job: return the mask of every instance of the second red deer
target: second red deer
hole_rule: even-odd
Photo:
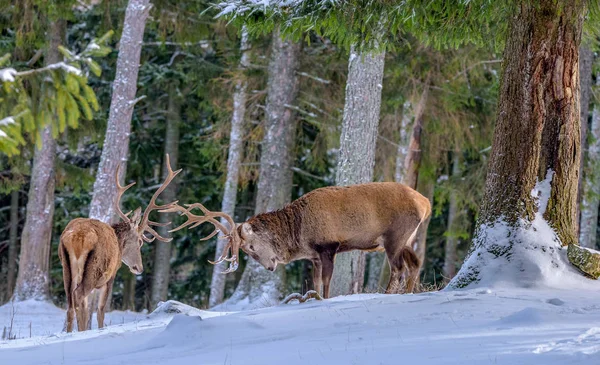
[[[431,207],[428,199],[413,189],[398,183],[387,182],[383,183],[372,183],[342,187],[329,187],[317,189],[299,198],[282,209],[272,212],[256,215],[234,229],[224,227],[214,218],[225,217],[229,223],[229,227],[233,227],[233,220],[224,213],[212,213],[199,203],[182,207],[177,205],[166,211],[178,211],[188,217],[187,222],[172,231],[188,226],[194,227],[205,222],[211,223],[225,234],[230,241],[218,262],[225,260],[232,262],[229,273],[237,268],[240,248],[270,271],[274,271],[277,265],[301,259],[310,259],[313,264],[313,278],[316,291],[322,292],[325,298],[329,297],[329,288],[334,266],[334,258],[337,253],[355,250],[371,251],[381,249],[385,250],[391,269],[391,274],[386,293],[396,293],[400,291],[402,278],[406,277],[405,290],[412,293],[421,264],[413,249],[413,244],[420,231],[427,228],[423,224],[431,215]],[[204,212],[202,216],[192,213],[193,208],[199,208]]]

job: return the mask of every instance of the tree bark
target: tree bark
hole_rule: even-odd
[[[457,255],[457,249],[458,239],[456,235],[457,227],[458,210],[457,197],[455,193],[451,193],[449,201],[449,208],[447,224],[447,233],[445,245],[445,251],[443,271],[444,273],[444,279],[447,283],[456,275]],[[455,151],[453,156],[452,177],[456,182],[460,176],[461,172],[460,163],[461,165],[460,151]]]
[[[154,251],[155,255],[153,268],[151,304],[154,309],[158,302],[163,301],[167,299],[171,265],[172,251],[172,243],[159,241],[154,242]],[[168,104],[168,115],[166,129],[164,153],[169,155],[172,169],[176,171],[178,164],[181,114],[181,107],[177,87],[172,87],[170,92]],[[175,180],[163,191],[162,196],[163,201],[168,202],[175,201],[177,197],[177,183]],[[169,213],[171,214],[161,214],[159,218],[161,223],[169,223],[177,214]],[[168,227],[159,227],[159,233],[165,237],[169,236]],[[166,161],[163,161],[163,169],[162,174],[165,179],[168,175],[168,169],[166,165]]]
[[[18,275],[14,295],[15,300],[25,300],[29,299],[48,300],[49,290],[49,257],[51,242],[54,207],[54,195],[55,185],[54,162],[56,151],[56,143],[52,136],[52,125],[46,125],[41,132],[42,140],[41,150],[36,148],[34,152],[32,173],[29,190],[25,224],[22,233]],[[66,28],[66,22],[62,20],[55,20],[49,27],[47,36],[48,43],[44,61],[46,65],[62,62],[62,57],[57,47],[64,43]]]
[[[401,183],[405,181],[406,171],[406,166],[405,162],[409,152],[410,140],[409,136],[414,134],[409,132],[409,128],[412,128],[413,117],[412,106],[409,100],[403,104],[403,111],[400,128],[400,133],[396,158],[395,181]]]
[[[336,176],[336,185],[343,186],[371,182],[373,177],[375,151],[379,120],[385,53],[368,53],[358,54],[353,48],[350,53],[341,139]],[[352,251],[336,255],[330,290],[330,296],[345,295],[362,291],[364,279],[365,261],[365,253],[361,251]]]
[[[583,20],[586,9],[585,1],[557,2],[550,0],[535,2],[522,2],[509,21],[509,30],[504,53],[504,73],[499,99],[496,124],[486,183],[486,188],[470,257],[450,285],[456,287],[463,287],[481,279],[482,268],[492,260],[502,258],[511,265],[500,265],[500,270],[506,270],[515,280],[519,280],[513,271],[520,267],[529,273],[521,272],[519,284],[526,285],[524,278],[539,275],[539,262],[532,262],[527,252],[534,249],[545,253],[551,261],[556,253],[552,242],[532,242],[532,237],[541,235],[531,227],[537,213],[552,228],[563,246],[577,243],[577,195],[580,161],[580,125],[578,60]],[[547,203],[532,194],[539,180],[545,179],[550,191]],[[499,228],[506,231],[504,237],[511,237],[505,244],[497,242]]]
[[[584,177],[582,185],[582,193],[581,216],[579,238],[580,245],[590,248],[596,248],[598,211],[600,200],[600,132],[600,108],[596,102],[593,109],[591,127],[589,132],[591,136],[587,153],[585,157],[583,173]],[[600,87],[600,72],[596,77],[596,85]]]
[[[249,50],[250,46],[247,29],[243,26],[242,31],[240,47],[241,53],[241,57],[238,69],[240,73],[239,77],[236,82],[235,90],[233,96],[233,113],[231,121],[231,126],[228,157],[227,164],[227,173],[221,211],[233,217],[234,217],[238,186],[239,177],[243,151],[243,142],[244,118],[246,110],[247,92],[247,80],[245,74],[245,70],[249,64]],[[226,281],[226,276],[221,273],[226,270],[227,262],[221,262],[213,267],[209,301],[209,307],[213,307],[223,301]],[[217,244],[215,259],[221,256],[227,242],[219,236]],[[222,224],[227,225],[226,221],[222,218]]]
[[[578,210],[577,215],[579,224],[578,227],[580,233],[580,230],[582,215],[581,211],[583,202],[582,194],[584,189],[583,184],[586,166],[586,159],[588,143],[587,142],[588,129],[589,109],[592,91],[592,75],[593,53],[589,46],[581,44],[580,49],[579,73],[580,77],[580,117],[581,139],[581,147],[580,172],[578,186]]]
[[[414,119],[411,133],[405,160],[403,165],[404,171],[402,183],[414,189],[417,188],[419,168],[420,168],[422,157],[422,146],[421,148],[425,106],[426,106],[429,94],[429,77],[428,77],[418,103],[414,112]],[[400,159],[401,155],[398,156]]]
[[[291,168],[293,163],[296,125],[293,112],[288,106],[294,102],[298,91],[298,82],[296,73],[301,49],[301,44],[282,39],[278,29],[274,32],[271,50],[271,57],[269,65],[269,76],[267,90],[265,134],[261,149],[260,168],[255,209],[255,214],[279,209],[291,201],[292,181],[292,172]],[[281,265],[274,273],[266,270],[258,262],[249,258],[241,280],[234,294],[226,303],[233,304],[248,298],[250,305],[255,307],[272,305],[278,303],[281,298],[284,287],[284,280],[285,268]]]
[[[4,298],[11,298],[13,293],[17,271],[18,228],[19,222],[19,190],[15,190],[11,192],[10,224],[9,233],[9,239],[8,262],[7,266],[8,270],[7,275],[7,294]]]
[[[128,156],[129,138],[131,127],[131,122],[137,89],[137,82],[142,44],[146,20],[151,7],[149,0],[130,0],[127,5],[122,36],[120,41],[116,72],[114,83],[107,127],[103,149],[94,187],[89,216],[107,223],[111,221],[115,212],[114,205],[116,194],[115,176],[117,167],[122,161],[126,161]]]

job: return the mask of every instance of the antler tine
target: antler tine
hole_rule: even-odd
[[[139,226],[140,232],[148,231],[149,232],[160,240],[167,242],[171,240],[163,237],[162,237],[155,232],[149,225],[149,217],[151,212],[155,210],[161,210],[170,208],[177,204],[177,201],[162,205],[157,205],[156,201],[158,197],[167,187],[172,181],[175,177],[178,174],[183,170],[181,169],[174,171],[171,168],[169,155],[167,153],[166,158],[166,167],[168,172],[167,176],[162,184],[157,190],[152,197],[149,204],[144,211],[141,222]]]
[[[238,256],[240,243],[235,228],[235,224],[233,220],[228,214],[221,212],[212,212],[199,202],[192,204],[186,204],[186,209],[177,204],[167,209],[161,210],[161,212],[179,212],[187,217],[187,221],[169,232],[177,231],[186,227],[194,228],[204,223],[210,223],[216,228],[211,234],[201,240],[207,240],[213,237],[220,231],[229,242],[218,259],[214,261],[208,261],[212,264],[217,264],[226,261],[231,263],[230,267],[222,273],[229,273],[234,271],[239,267]],[[200,209],[204,215],[200,216],[190,212],[196,208]],[[229,228],[216,219],[217,218],[222,218],[228,223]],[[228,256],[231,249],[231,256]]]
[[[122,212],[121,208],[120,207],[120,201],[124,192],[130,188],[131,186],[135,185],[135,182],[133,182],[125,186],[126,187],[121,186],[119,181],[120,163],[117,166],[115,177],[115,181],[117,186],[117,195],[115,204],[116,210],[119,215],[124,221],[129,222],[131,221],[128,217],[128,216],[131,212],[131,211],[126,214]]]

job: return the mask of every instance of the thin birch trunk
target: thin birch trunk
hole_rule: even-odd
[[[371,182],[373,177],[374,159],[379,120],[385,53],[370,53],[358,54],[353,48],[350,53],[341,139],[336,176],[336,184],[341,186]],[[334,270],[332,277],[330,291],[331,296],[345,295],[362,291],[364,279],[365,265],[365,253],[361,251],[352,251],[336,255]]]
[[[36,148],[34,152],[32,173],[29,190],[25,224],[22,233],[18,275],[14,295],[15,300],[25,300],[29,299],[48,300],[49,290],[49,257],[53,222],[55,181],[54,166],[56,151],[56,143],[52,136],[52,125],[46,125],[41,132],[42,140],[41,150]],[[50,26],[48,32],[48,44],[44,61],[46,65],[62,62],[63,57],[57,49],[65,40],[66,24],[65,20],[56,20]]]
[[[151,295],[151,305],[154,309],[158,302],[163,301],[167,299],[171,265],[172,251],[172,243],[159,241],[154,242],[154,250],[155,256],[154,260]],[[168,104],[168,115],[166,129],[164,153],[169,155],[172,169],[174,170],[178,169],[181,111],[181,107],[177,87],[172,87],[170,92]],[[162,198],[164,202],[169,202],[177,200],[177,182],[173,181],[162,193]],[[161,223],[167,223],[174,219],[175,214],[160,214],[159,218]],[[169,236],[168,227],[159,227],[159,233],[165,237]],[[162,175],[165,179],[169,173],[166,165],[166,161],[163,161],[163,168]]]
[[[298,91],[298,82],[296,73],[301,49],[301,44],[282,39],[278,29],[274,32],[269,67],[268,93],[266,107],[265,135],[261,149],[260,173],[259,177],[255,209],[255,214],[279,209],[291,200],[292,182],[292,168],[296,126],[293,112],[288,106],[294,102]],[[258,307],[276,304],[281,299],[284,285],[285,266],[281,266],[273,273],[263,268],[258,262],[249,258],[241,280],[233,295],[225,304],[233,304],[247,299],[250,306]]]
[[[582,193],[581,216],[579,238],[579,244],[585,247],[592,248],[596,248],[598,211],[600,200],[600,110],[599,104],[595,102],[592,114],[592,121],[590,131],[590,141],[584,163]],[[596,86],[600,86],[600,72],[596,77]]]
[[[249,63],[249,50],[250,46],[247,29],[243,26],[240,45],[241,53],[241,57],[239,67],[240,74],[237,80],[233,97],[233,113],[231,121],[231,126],[228,159],[227,162],[227,173],[221,211],[233,217],[234,215],[237,198],[238,183],[243,152],[243,141],[244,119],[246,110],[247,90],[247,80],[244,72]],[[221,273],[226,269],[226,261],[213,266],[213,270],[210,290],[209,307],[213,307],[223,301],[226,282],[227,277]],[[226,240],[220,238],[217,242],[215,258],[220,257],[226,244]],[[222,218],[222,224],[227,225],[226,221]]]
[[[457,256],[457,251],[458,238],[456,237],[456,233],[458,213],[457,195],[452,192],[449,201],[449,208],[447,228],[447,235],[445,245],[445,251],[443,271],[444,271],[444,280],[447,282],[453,278],[456,274]],[[460,162],[461,164],[460,151],[455,151],[453,158],[452,176],[454,180],[458,179],[461,173]]]

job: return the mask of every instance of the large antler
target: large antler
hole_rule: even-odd
[[[154,194],[151,199],[150,202],[144,211],[138,230],[143,240],[149,243],[157,239],[164,242],[170,242],[173,238],[166,238],[157,233],[151,226],[158,227],[168,226],[171,223],[161,223],[150,221],[149,218],[151,212],[157,210],[161,211],[163,210],[167,210],[177,205],[177,200],[173,202],[162,205],[157,205],[156,200],[160,194],[164,191],[178,173],[182,172],[182,168],[174,172],[171,167],[168,153],[166,156],[166,167],[168,171],[167,176],[162,184]],[[147,237],[143,232],[148,232],[153,236]]]
[[[123,213],[120,207],[120,200],[125,191],[129,189],[131,186],[135,185],[135,182],[133,182],[125,186],[126,187],[121,186],[119,180],[120,164],[118,164],[115,176],[116,186],[117,184],[117,189],[116,208],[117,212],[122,219],[127,222],[131,222],[128,216],[131,212],[131,211],[127,213]]]
[[[170,232],[177,231],[186,227],[194,228],[204,223],[211,223],[216,229],[206,237],[200,240],[207,240],[215,236],[219,231],[223,234],[223,238],[228,239],[228,243],[224,249],[220,257],[215,261],[209,261],[212,265],[227,261],[231,263],[230,267],[222,273],[229,273],[237,270],[239,263],[238,257],[240,244],[240,240],[237,234],[234,221],[228,214],[221,212],[213,212],[209,210],[200,203],[186,204],[186,208],[176,204],[169,208],[161,210],[160,212],[178,212],[187,217],[187,221],[179,226],[169,231]],[[203,211],[203,215],[197,215],[191,212],[195,207]],[[227,221],[229,228],[224,225],[216,218],[222,218]],[[231,256],[228,257],[229,250],[231,250]]]

